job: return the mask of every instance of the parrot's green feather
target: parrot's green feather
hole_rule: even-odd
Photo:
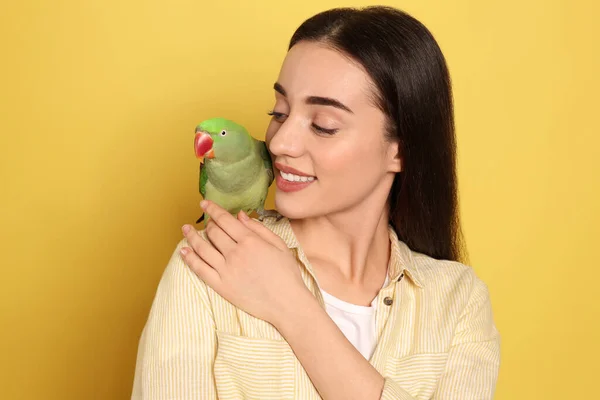
[[[269,177],[268,185],[270,186],[272,184],[274,177],[272,165],[272,161],[267,149],[265,141],[256,141],[256,145],[258,148],[260,156],[263,160],[263,164]]]
[[[208,179],[208,175],[205,168],[203,163],[200,163],[200,168],[199,187],[199,191],[204,199],[205,197],[206,199],[206,184]]]

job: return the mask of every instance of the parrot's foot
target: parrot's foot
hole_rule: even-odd
[[[258,219],[259,221],[263,221],[265,217],[272,217],[276,218],[276,222],[283,218],[283,215],[279,214],[276,210],[257,210],[257,214],[259,215]]]

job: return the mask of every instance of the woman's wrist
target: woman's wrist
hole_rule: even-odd
[[[299,324],[303,324],[309,322],[314,316],[314,311],[321,308],[316,297],[311,293],[309,289],[305,287],[296,293],[291,293],[284,299],[280,303],[276,308],[276,313],[269,322],[285,336],[285,333]]]

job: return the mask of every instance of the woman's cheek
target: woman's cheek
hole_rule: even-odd
[[[277,132],[279,124],[281,123],[279,123],[273,119],[272,118],[267,127],[267,128],[265,136],[265,141],[268,146],[269,144]]]

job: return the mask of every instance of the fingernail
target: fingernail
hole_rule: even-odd
[[[242,210],[241,212],[240,210],[240,215],[243,220],[248,221],[249,219],[248,215]]]
[[[182,230],[184,234],[187,234],[191,228],[192,227],[186,224],[182,226]]]
[[[208,204],[206,200],[202,200],[200,203],[201,208],[205,209],[207,205]]]
[[[185,256],[188,252],[188,249],[184,248],[182,248],[181,250],[180,248],[180,253]]]

